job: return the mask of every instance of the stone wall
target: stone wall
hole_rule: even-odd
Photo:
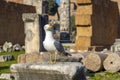
[[[118,21],[119,14],[119,10],[117,2],[114,2],[110,0],[82,0],[84,1],[80,0],[76,0],[77,5],[76,18],[76,19],[75,23],[77,28],[77,34],[76,38],[75,47],[74,49],[81,50],[88,50],[92,46],[96,46],[96,49],[100,47],[100,49],[102,45],[103,49],[105,47],[109,47],[113,44],[115,40],[118,36],[118,28],[119,30],[118,26],[119,22]]]
[[[92,35],[93,33],[92,40],[92,45],[101,46],[109,46],[113,44],[118,35],[118,23],[119,11],[117,2],[114,2],[110,0],[94,0],[93,5],[93,9],[92,22],[93,30]]]
[[[27,5],[20,4],[9,2],[3,1],[5,0],[0,0],[0,36],[1,40],[0,41],[0,45],[2,45],[5,41],[9,41],[13,43],[13,44],[17,43],[22,44],[24,44],[25,35],[24,30],[24,24],[22,18],[22,14],[25,13],[32,13],[36,12],[34,7],[30,6],[25,6]]]
[[[118,26],[119,24],[118,29],[118,38],[120,38],[120,0],[111,0],[118,3],[119,13],[119,23]]]
[[[92,28],[91,20],[92,10],[92,2],[89,0],[76,0],[77,8],[75,16],[75,22],[77,34],[76,38],[75,45],[74,49],[79,50],[88,50],[88,49],[91,45]]]

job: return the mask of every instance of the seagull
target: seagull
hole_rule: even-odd
[[[45,49],[49,52],[50,52],[50,64],[55,63],[56,63],[56,56],[57,52],[59,55],[67,56],[71,56],[72,55],[66,52],[65,51],[61,43],[55,39],[54,40],[53,33],[53,26],[51,26],[48,24],[47,23],[44,27],[45,33],[45,40],[43,41],[43,45]],[[54,56],[54,63],[52,60],[52,53],[56,54],[55,55]]]

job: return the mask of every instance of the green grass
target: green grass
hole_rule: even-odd
[[[98,72],[96,73],[89,73],[89,74],[88,78],[89,76],[88,80],[120,80],[120,73],[119,72],[115,73],[103,72]],[[19,52],[6,52],[0,53],[0,55],[12,54],[14,56],[15,60],[11,61],[4,62],[0,62],[0,74],[3,73],[10,73],[10,69],[9,69],[11,64],[13,64],[17,63],[17,59],[18,55],[25,53],[23,52],[25,51],[21,51]],[[0,78],[0,80],[1,80],[1,79]]]
[[[94,73],[91,75],[90,75],[88,80],[120,80],[120,73],[118,72],[114,73],[104,72],[100,73],[102,72],[97,72],[99,73]]]
[[[11,64],[17,63],[17,59],[18,55],[25,53],[23,52],[25,51],[22,51],[18,52],[4,52],[0,53],[0,55],[12,54],[14,56],[15,60],[11,61],[4,62],[0,62],[0,74],[3,73],[10,73],[10,69],[9,69]]]

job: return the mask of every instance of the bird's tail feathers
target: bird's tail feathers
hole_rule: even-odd
[[[72,56],[70,53],[66,52],[64,52],[64,55],[67,56]]]

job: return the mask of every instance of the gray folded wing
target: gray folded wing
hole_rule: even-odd
[[[63,47],[59,41],[55,41],[54,44],[58,52],[62,53],[66,52],[65,51]]]

